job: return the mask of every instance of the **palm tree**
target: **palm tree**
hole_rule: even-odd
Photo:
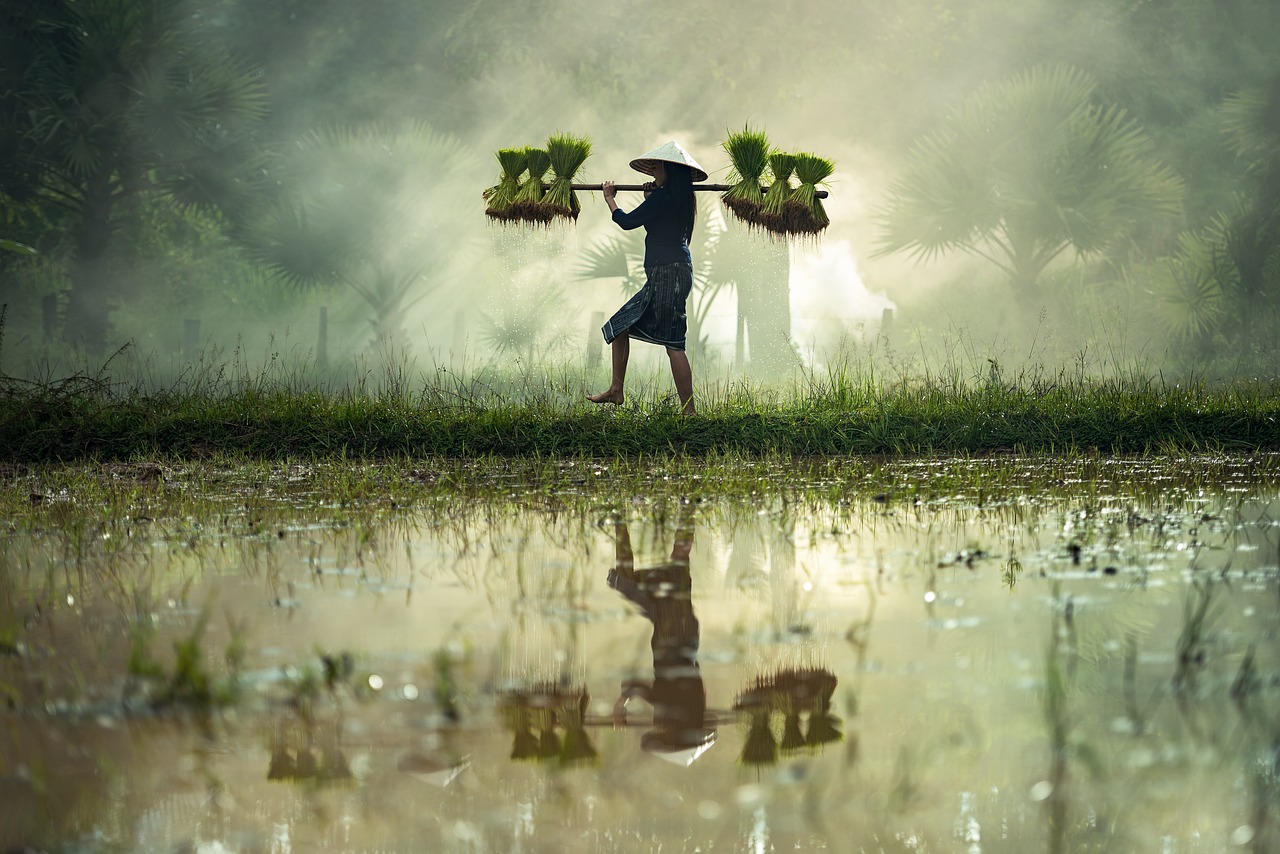
[[[1238,330],[1247,341],[1267,334],[1262,321],[1274,320],[1280,309],[1274,298],[1280,289],[1280,120],[1280,76],[1278,72],[1267,85],[1240,93],[1228,100],[1224,109],[1226,138],[1239,157],[1245,161],[1249,192],[1238,199],[1237,208],[1225,220],[1221,244],[1230,263],[1232,280],[1223,282],[1235,299]]]
[[[1236,355],[1246,346],[1266,345],[1274,341],[1274,325],[1280,313],[1275,297],[1280,291],[1280,123],[1280,75],[1276,75],[1269,84],[1237,93],[1224,103],[1221,113],[1226,141],[1243,162],[1246,188],[1235,194],[1230,207],[1216,214],[1203,228],[1180,235],[1177,250],[1167,261],[1157,294],[1156,317],[1182,354],[1197,359],[1211,355],[1213,346],[1228,338]]]
[[[982,257],[1005,272],[1025,313],[1032,316],[1041,308],[1040,275],[1053,260],[1069,249],[1083,256],[1100,253],[1146,218],[1178,212],[1182,190],[1180,179],[1154,159],[1152,142],[1122,108],[1094,103],[1096,84],[1087,74],[1068,67],[1035,68],[1006,81],[981,87],[944,121],[942,127],[919,140],[909,154],[907,167],[889,188],[889,201],[881,213],[883,237],[878,254],[905,251],[924,261],[953,249]]]
[[[754,370],[775,374],[783,374],[799,362],[791,337],[790,286],[791,253],[789,245],[783,241],[764,238],[737,222],[725,222],[712,254],[717,279],[731,285],[737,293],[737,318],[735,339],[735,364],[740,370],[746,366],[748,338],[750,345],[750,362]]]
[[[278,204],[259,221],[246,237],[256,258],[299,288],[337,284],[350,288],[370,308],[374,348],[398,348],[402,342],[404,313],[439,285],[448,259],[459,250],[460,224],[454,213],[469,189],[462,183],[472,159],[459,142],[416,121],[402,127],[333,128],[310,133],[298,141],[293,158],[281,170],[282,194]]]
[[[104,347],[112,292],[110,264],[121,223],[121,208],[144,194],[160,194],[178,206],[235,209],[247,203],[257,163],[248,134],[266,113],[265,91],[252,69],[235,59],[216,34],[182,4],[168,0],[16,0],[7,3],[0,34],[0,118],[10,133],[0,149],[0,192],[6,207],[40,205],[67,230],[73,259],[65,328],[66,337],[97,353]]]

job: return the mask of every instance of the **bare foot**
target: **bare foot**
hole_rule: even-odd
[[[587,399],[591,402],[598,404],[609,404],[622,405],[624,401],[624,397],[621,390],[606,389],[606,391],[593,395],[588,395]]]

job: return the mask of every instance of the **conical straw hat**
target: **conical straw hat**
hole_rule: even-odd
[[[649,175],[653,175],[656,160],[660,161],[681,164],[690,167],[693,181],[705,181],[708,177],[707,173],[685,149],[676,142],[672,140],[630,162],[630,166],[637,171]]]

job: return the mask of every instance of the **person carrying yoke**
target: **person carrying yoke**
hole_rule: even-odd
[[[665,347],[683,413],[695,414],[691,368],[686,352],[687,313],[686,304],[694,280],[690,245],[696,217],[696,202],[692,182],[707,180],[707,172],[675,141],[670,141],[630,162],[630,167],[655,179],[645,185],[645,201],[628,213],[616,205],[616,182],[606,181],[602,184],[603,195],[615,222],[625,230],[645,227],[645,284],[602,327],[604,338],[611,348],[611,383],[605,391],[587,397],[592,403],[621,405],[625,400],[624,387],[631,337]]]

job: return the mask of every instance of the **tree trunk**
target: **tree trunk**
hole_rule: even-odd
[[[750,362],[753,372],[762,376],[780,376],[794,367],[797,359],[791,340],[790,286],[790,251],[786,244],[770,242],[763,247],[759,263],[755,267],[752,274],[737,282],[739,325],[740,330],[744,319],[750,346]]]
[[[64,335],[69,344],[82,346],[87,354],[97,356],[105,351],[111,286],[108,258],[113,232],[111,220],[112,190],[109,173],[104,170],[90,177],[85,188],[85,196],[80,219],[74,230],[75,254],[71,271],[71,287],[68,294]]]

